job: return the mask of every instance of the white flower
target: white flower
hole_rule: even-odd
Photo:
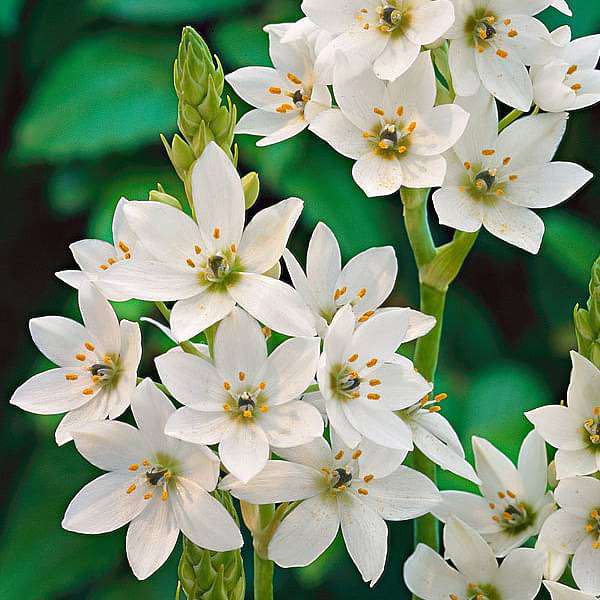
[[[308,403],[296,400],[313,381],[319,356],[319,338],[294,338],[283,342],[268,358],[266,341],[259,324],[241,309],[236,308],[219,324],[214,343],[214,366],[205,360],[182,352],[168,352],[155,360],[162,381],[178,400],[186,406],[178,410],[168,422],[165,433],[187,441],[202,444],[219,444],[219,455],[224,466],[240,480],[247,481],[263,469],[268,459],[270,446],[290,447],[304,444],[323,433],[323,422],[318,410]]]
[[[567,553],[557,551],[552,549],[551,544],[548,544],[540,534],[536,541],[535,546],[536,550],[544,552],[546,557],[544,571],[544,579],[554,581],[558,581],[564,573],[568,565],[570,557]]]
[[[315,62],[319,53],[331,40],[331,35],[320,30],[307,19],[301,21],[302,29],[296,24],[269,25],[264,29],[269,33],[270,55],[275,68],[261,67],[244,67],[226,76],[227,80],[241,98],[256,108],[247,113],[241,118],[236,127],[236,133],[266,136],[257,142],[257,146],[264,146],[285,140],[304,130],[318,113],[331,106],[331,96],[326,85],[317,80]],[[294,25],[295,35],[292,41],[284,43],[282,39]]]
[[[225,508],[208,493],[216,488],[219,472],[219,461],[212,451],[205,447],[178,441],[163,434],[164,425],[175,409],[167,397],[147,378],[138,387],[131,405],[138,429],[121,422],[97,422],[87,424],[73,434],[77,449],[93,465],[108,472],[86,485],[68,505],[62,524],[66,530],[82,533],[95,534],[113,531],[130,522],[126,539],[127,556],[134,574],[140,579],[146,579],[164,563],[174,548],[180,531],[193,542],[201,547],[217,551],[226,551],[240,547],[243,542],[239,529]]]
[[[547,491],[547,460],[544,442],[536,432],[532,430],[524,440],[521,448],[517,467],[502,453],[486,440],[474,436],[473,443],[477,474],[481,480],[480,490],[483,497],[465,492],[452,491],[442,492],[443,504],[433,512],[444,522],[451,516],[455,515],[476,529],[490,545],[496,556],[503,557],[538,533],[544,521],[554,508],[552,494]]]
[[[526,65],[544,64],[557,48],[545,26],[532,16],[549,6],[549,0],[453,0],[457,19],[446,37],[450,38],[449,63],[454,88],[459,96],[469,96],[475,94],[482,85],[494,96],[504,103],[524,111],[529,110],[533,97],[532,86]]]
[[[553,39],[561,45],[560,55],[557,59],[541,66],[532,67],[530,73],[533,85],[534,101],[540,108],[548,112],[557,112],[574,110],[590,106],[600,101],[600,74],[595,68],[600,55],[600,35],[589,36],[570,41],[570,27],[561,27],[552,33]]]
[[[35,375],[19,387],[14,393],[10,402],[27,411],[42,415],[66,413],[55,433],[56,442],[61,445],[71,440],[71,431],[88,421],[117,418],[128,408],[135,389],[137,372],[142,350],[139,325],[125,320],[119,322],[110,304],[90,282],[81,281],[79,291],[79,305],[85,326],[73,320],[58,316],[47,316],[30,320],[30,330],[34,343],[43,354],[59,367]]]
[[[572,575],[579,588],[588,593],[600,594],[600,481],[593,477],[575,477],[561,480],[554,493],[555,500],[561,508],[547,519],[540,535],[555,551],[574,555],[571,566]]]
[[[362,252],[353,258],[342,268],[340,248],[333,232],[323,223],[319,222],[313,232],[308,247],[305,274],[293,254],[286,249],[283,256],[295,288],[302,296],[314,317],[318,334],[324,338],[328,325],[341,307],[350,304],[359,322],[363,322],[371,316],[388,297],[394,288],[398,267],[394,250],[391,246],[372,248]],[[425,334],[435,325],[435,318],[415,310],[407,309],[409,316],[409,327],[405,341],[409,341]]]
[[[413,554],[404,564],[404,578],[409,589],[416,595],[424,600],[520,600],[534,600],[540,588],[543,566],[543,555],[535,550],[527,548],[519,548],[512,551],[499,566],[491,550],[483,538],[473,529],[457,518],[451,518],[444,529],[444,544],[447,556],[453,563],[455,568],[450,567],[441,556],[424,544],[419,544]]]
[[[555,459],[557,479],[571,476],[592,474],[600,469],[600,372],[596,366],[587,359],[576,352],[572,351],[571,356],[573,366],[567,394],[567,406],[559,405],[544,406],[525,413],[526,417],[532,422],[538,432],[549,444],[558,449]]]
[[[270,460],[264,470],[247,484],[242,484],[229,475],[223,480],[221,487],[230,490],[235,497],[256,504],[302,501],[284,519],[275,532],[268,547],[268,557],[282,567],[306,566],[312,562],[330,546],[340,528],[349,554],[361,573],[363,580],[374,585],[383,572],[387,551],[387,527],[385,520],[399,521],[415,518],[427,513],[438,503],[440,498],[438,490],[426,476],[406,467],[399,467],[393,473],[379,477],[368,469],[379,461],[360,462],[367,450],[350,450],[333,439],[333,451],[322,437],[305,446],[276,451],[284,460]]]
[[[302,210],[302,200],[291,198],[258,212],[244,230],[245,208],[243,190],[239,175],[225,153],[212,141],[194,165],[191,181],[197,223],[180,210],[157,202],[131,202],[123,208],[129,223],[153,259],[122,261],[106,271],[101,281],[117,287],[125,293],[142,300],[177,300],[171,312],[171,327],[176,339],[187,340],[229,314],[236,303],[272,329],[288,335],[315,335],[311,314],[299,294],[290,286],[264,274],[278,264],[291,231]]]
[[[346,56],[339,55],[334,74],[334,91],[340,109],[330,109],[321,113],[309,128],[325,140],[338,152],[357,161],[352,170],[353,178],[369,197],[395,193],[400,187],[423,188],[442,184],[447,165],[441,154],[450,148],[463,134],[469,115],[459,106],[451,104],[434,107],[436,92],[435,75],[429,52],[422,52],[408,71],[393,83],[387,84],[375,77],[371,68],[357,59],[351,63]]]
[[[596,596],[588,594],[559,583],[551,581],[543,581],[544,585],[550,593],[552,600],[596,600]]]
[[[327,48],[326,52],[341,52],[351,59],[359,58],[372,66],[377,77],[388,80],[395,80],[407,70],[417,58],[422,45],[431,44],[443,35],[450,27],[455,19],[452,4],[447,0],[337,0],[304,0],[301,7],[304,13],[317,25],[337,36],[331,43],[332,48]]]
[[[565,201],[591,178],[592,174],[577,164],[551,161],[566,129],[567,113],[541,114],[520,119],[497,135],[498,117],[496,103],[483,89],[479,94],[468,98],[460,98],[459,103],[468,110],[471,116],[465,133],[447,156],[448,168],[443,187],[434,193],[433,201],[440,223],[463,231],[476,232],[482,225],[492,234],[507,242],[533,253],[538,253],[544,231],[543,221],[530,209],[551,207]]]
[[[83,281],[90,281],[97,284],[101,275],[119,261],[142,257],[143,249],[138,239],[129,226],[124,216],[124,207],[129,201],[125,198],[121,198],[115,209],[112,226],[114,244],[94,239],[87,239],[72,243],[69,247],[80,270],[68,270],[57,272],[57,277],[78,290]],[[128,300],[132,297],[124,293],[118,288],[112,288],[105,284],[101,290],[107,299],[117,301]]]
[[[408,315],[404,309],[388,309],[371,316],[355,330],[355,318],[351,306],[347,305],[337,312],[326,335],[317,375],[320,390],[325,400],[327,415],[331,424],[346,445],[353,448],[359,444],[362,436],[382,446],[400,450],[412,450],[412,433],[409,427],[394,411],[411,406],[432,389],[431,384],[422,378],[407,377],[405,368],[401,365],[387,364],[406,335],[408,324]]]
[[[569,16],[572,16],[572,12],[567,3],[566,0],[552,0],[550,3],[551,6],[557,10]]]

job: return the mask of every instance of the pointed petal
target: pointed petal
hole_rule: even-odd
[[[406,35],[400,35],[396,37],[391,37],[378,57],[373,64],[375,74],[381,79],[392,81],[396,80],[411,67],[419,54],[420,48],[420,44],[413,41]]]
[[[571,514],[584,519],[588,519],[590,511],[600,505],[600,481],[592,477],[577,477],[565,479],[561,481],[555,491],[555,498],[557,503]]]
[[[69,442],[73,439],[73,432],[77,431],[83,426],[91,422],[98,421],[103,421],[108,416],[109,408],[109,398],[111,394],[104,393],[96,395],[93,399],[82,406],[66,413],[55,430],[55,440],[57,445],[61,446]]]
[[[411,22],[406,34],[409,38],[419,45],[425,45],[433,43],[439,38],[443,36],[454,23],[455,15],[452,2],[445,0],[436,0],[436,1],[417,4],[411,13]]]
[[[556,476],[558,480],[570,477],[593,474],[598,470],[598,465],[596,452],[588,447],[577,450],[557,450],[555,457]]]
[[[570,381],[567,393],[567,398],[568,406],[587,419],[593,412],[594,407],[600,405],[600,371],[596,366],[577,352],[571,351],[572,369]]]
[[[64,317],[54,316],[46,316],[29,320],[29,328],[33,341],[40,351],[52,362],[60,366],[73,365],[77,363],[76,355],[82,351],[85,341],[96,341],[88,339],[92,336],[80,323]]]
[[[543,582],[545,586],[550,593],[552,600],[594,600],[593,596],[554,581],[546,581]]]
[[[332,462],[332,454],[330,446],[324,438],[320,437],[304,445],[292,448],[272,448],[277,455],[286,460],[308,466],[318,470],[325,466],[331,466]]]
[[[475,58],[475,51],[473,47],[468,44],[466,37],[461,37],[450,41],[448,57],[450,70],[452,76],[452,80],[456,93],[460,96],[471,96],[477,92],[480,87],[481,81],[477,69]]]
[[[408,451],[387,448],[365,438],[360,441],[360,448],[362,453],[359,459],[359,470],[362,475],[366,475],[370,474],[377,478],[383,478],[394,473],[400,466],[406,458]],[[332,435],[336,434],[334,429]]]
[[[525,415],[534,426],[538,432],[550,445],[563,450],[579,450],[587,447],[582,435],[583,427],[583,423],[582,416],[577,414],[574,410],[563,406],[544,406],[525,413]]]
[[[479,231],[483,223],[483,208],[482,203],[476,201],[458,187],[444,187],[435,191],[433,195],[433,202],[440,224],[462,231],[471,232]]]
[[[99,355],[112,354],[120,354],[121,340],[119,322],[114,311],[109,303],[93,284],[87,282],[80,287],[78,296],[80,309],[86,328],[92,335],[97,343],[96,351]]]
[[[600,593],[600,550],[591,548],[591,541],[586,538],[580,545],[574,555],[571,566],[572,574],[576,584],[583,590],[596,595]]]
[[[521,447],[518,460],[518,470],[524,485],[525,497],[526,501],[531,504],[535,504],[545,495],[547,487],[547,473],[548,467],[546,449],[543,438],[534,430],[525,437]]]
[[[202,412],[186,407],[177,410],[169,419],[164,430],[166,434],[191,443],[210,445],[220,442],[230,431],[233,425],[230,415],[223,410],[219,412]]]
[[[423,156],[408,152],[400,162],[402,168],[403,184],[405,187],[416,188],[421,188],[437,186],[441,186],[444,180],[447,166],[443,156]]]
[[[400,187],[404,183],[403,176],[403,171],[398,160],[394,157],[390,158],[384,158],[373,151],[368,152],[370,153],[361,156],[353,166],[352,173],[354,180],[358,184],[368,197],[384,196],[392,194],[398,191]]]
[[[435,74],[429,50],[420,53],[409,70],[396,80],[388,83],[387,89],[390,100],[393,104],[389,108],[395,111],[400,104],[404,107],[406,113],[414,112],[418,113],[429,112],[435,104],[436,90]]]
[[[292,401],[272,408],[260,418],[260,424],[264,431],[270,444],[281,448],[298,446],[309,442],[322,435],[324,426],[320,413],[314,406],[302,401]]]
[[[524,598],[535,598],[541,586],[544,564],[544,554],[536,550],[528,548],[516,548],[503,561],[497,573],[494,585],[504,600],[520,600]]]
[[[326,399],[326,409],[330,425],[349,448],[355,448],[361,441],[362,435],[353,425],[347,417],[342,403],[335,399]]]
[[[488,501],[483,497],[470,493],[458,491],[441,491],[442,499],[442,503],[433,509],[433,513],[440,521],[446,522],[453,516],[457,517],[482,534],[492,534],[500,531],[500,527],[496,522],[492,520],[492,513],[488,506]]]
[[[365,154],[370,150],[370,146],[366,139],[362,136],[361,130],[343,114],[341,110],[337,108],[333,108],[322,112],[310,123],[309,129],[332,146],[334,150],[346,157],[351,158],[356,160]]]
[[[586,517],[579,518],[571,514],[565,510],[559,510],[554,513],[545,521],[541,535],[547,544],[555,551],[570,554],[574,554],[582,542],[587,542],[591,546],[591,542],[585,530],[585,526],[587,522]]]
[[[269,88],[285,89],[290,86],[276,69],[269,67],[259,67],[251,66],[241,68],[227,75],[226,80],[233,88],[238,96],[251,105],[275,114],[275,109],[288,99],[280,93],[276,94],[270,92]]]
[[[523,496],[525,490],[519,473],[511,461],[501,452],[487,440],[474,436],[472,440],[477,473],[481,479],[482,483],[480,487],[483,494],[489,498],[495,498],[498,492],[506,493],[509,490],[519,497]]]
[[[325,223],[319,222],[313,231],[308,247],[306,262],[306,276],[316,301],[322,309],[334,309],[333,298],[337,281],[341,271],[341,254],[338,242],[333,233]]]
[[[239,480],[246,483],[264,468],[269,458],[269,443],[267,437],[261,427],[245,418],[244,422],[235,422],[221,441],[219,445],[219,455],[224,466]]]

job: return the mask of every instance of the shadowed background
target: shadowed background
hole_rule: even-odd
[[[201,32],[228,72],[245,65],[268,65],[267,36],[260,29],[268,23],[299,19],[299,0],[6,0],[0,1],[0,92],[2,205],[0,253],[2,260],[0,311],[1,335],[0,472],[3,488],[0,503],[0,598],[125,600],[131,597],[162,600],[174,597],[179,549],[148,582],[137,582],[126,565],[123,531],[97,537],[64,532],[59,525],[66,505],[83,484],[100,473],[78,455],[72,444],[57,449],[52,433],[60,417],[37,417],[7,404],[14,387],[33,374],[50,367],[28,338],[28,318],[55,313],[79,319],[75,292],[52,276],[55,271],[74,266],[67,245],[85,237],[109,239],[112,214],[120,195],[142,200],[159,181],[168,192],[184,200],[183,190],[157,138],[161,131],[169,137],[176,131],[176,97],[172,87],[172,67],[182,25],[191,24]],[[570,367],[568,352],[574,345],[572,306],[587,299],[588,272],[599,249],[599,184],[597,178],[572,200],[543,214],[547,229],[540,255],[536,258],[483,233],[449,297],[440,361],[439,390],[450,394],[443,411],[458,431],[471,458],[470,438],[474,433],[487,437],[515,460],[521,440],[529,428],[522,411],[564,398]],[[397,196],[367,200],[351,179],[351,163],[307,132],[291,141],[258,150],[250,136],[239,136],[240,171],[259,170],[262,187],[257,209],[293,194],[305,199],[305,210],[289,246],[303,263],[310,231],[321,219],[337,234],[345,260],[371,246],[393,244],[399,259],[399,276],[390,304],[417,306],[416,273],[402,224],[401,204]],[[339,538],[322,558],[306,569],[276,570],[276,596],[287,598],[409,598],[401,578],[401,564],[412,549],[412,525],[392,523],[387,570],[373,591],[363,585]],[[588,110],[573,114],[557,158],[578,162],[598,175],[600,164],[597,142],[600,113]],[[541,16],[550,28],[570,23],[575,37],[599,31],[600,2],[572,0],[573,20],[550,10]],[[153,375],[153,358],[168,348],[164,336],[142,323],[145,345],[140,374]],[[115,306],[121,318],[137,319],[141,314],[153,314],[153,304],[133,301]],[[441,474],[440,486],[468,489],[457,477]],[[449,229],[433,226],[437,242],[449,239]],[[252,563],[249,546],[245,554],[249,577]],[[247,108],[233,96],[241,112]]]

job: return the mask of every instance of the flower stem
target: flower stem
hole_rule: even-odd
[[[273,582],[274,566],[272,561],[262,557],[255,548],[254,553],[254,600],[273,600]],[[258,525],[260,529],[266,528],[272,520],[275,510],[272,504],[258,506],[259,514]]]
[[[507,127],[516,120],[522,115],[524,114],[522,110],[514,109],[509,113],[499,122],[498,131],[500,132]]]

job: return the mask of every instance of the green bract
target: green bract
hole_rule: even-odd
[[[587,303],[587,309],[575,305],[574,314],[575,328],[577,339],[579,353],[583,355],[600,368],[600,255],[593,264],[589,288],[590,296]]]

